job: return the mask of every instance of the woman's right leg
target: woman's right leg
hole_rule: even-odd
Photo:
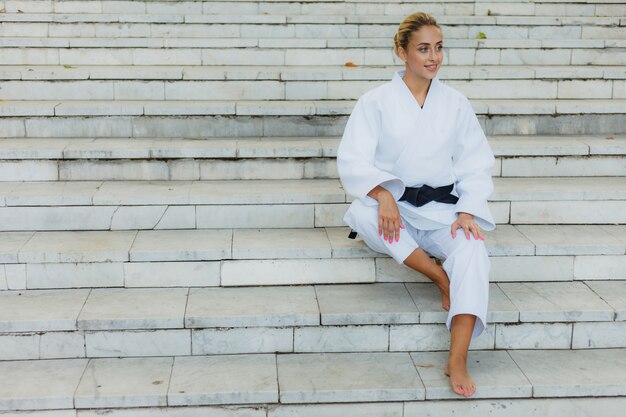
[[[448,311],[450,307],[449,280],[445,270],[434,262],[416,243],[417,231],[403,219],[405,229],[401,229],[399,242],[388,243],[378,232],[378,206],[367,206],[357,200],[353,202],[345,219],[350,226],[358,233],[372,250],[390,255],[400,264],[404,264],[425,275],[435,283],[441,291],[443,308]]]

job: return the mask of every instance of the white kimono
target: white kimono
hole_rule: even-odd
[[[457,233],[457,239],[451,239],[450,227],[460,211],[474,215],[477,223],[483,230],[492,230],[496,227],[486,201],[493,189],[492,176],[494,157],[469,101],[459,92],[443,84],[436,77],[432,81],[422,109],[402,79],[404,71],[395,72],[392,81],[365,93],[358,101],[348,121],[337,154],[338,172],[345,191],[356,198],[343,218],[345,222],[362,236],[364,240],[372,249],[388,254],[400,263],[418,247],[445,260],[444,267],[451,281],[451,307],[448,319],[448,328],[454,314],[474,314],[479,318],[473,336],[480,334],[484,328],[487,310],[489,263],[483,241],[467,240],[462,232]],[[400,242],[388,243],[378,233],[377,202],[366,194],[379,185],[389,190],[398,203],[400,214],[407,229],[401,229]],[[438,187],[455,183],[453,194],[460,198],[456,204],[432,202],[417,208],[406,201],[398,201],[407,187],[431,186]],[[459,270],[464,270],[463,277],[456,277]]]

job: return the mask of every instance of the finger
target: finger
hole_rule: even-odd
[[[382,236],[383,232],[383,218],[381,217],[379,217],[378,222],[378,228],[379,236]]]
[[[463,228],[465,235],[468,240],[470,239],[470,232],[469,227],[468,225],[464,225]]]
[[[381,235],[383,236],[384,240],[387,240],[386,222],[385,218],[381,218],[381,228],[382,232]]]
[[[395,241],[398,242],[400,238],[400,228],[401,224],[399,221],[397,224],[396,222],[395,233]]]
[[[478,240],[484,240],[484,236],[483,232],[480,227],[477,223],[474,223],[475,229],[475,234]]]
[[[451,232],[452,238],[455,238],[456,236],[456,231],[458,228],[458,223],[455,221],[451,226]]]

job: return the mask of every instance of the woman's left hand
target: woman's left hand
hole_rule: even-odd
[[[465,235],[467,239],[470,239],[470,231],[476,240],[485,240],[481,230],[477,224],[474,220],[474,216],[468,213],[460,212],[457,218],[451,227],[452,238],[455,238],[457,229],[463,229]]]

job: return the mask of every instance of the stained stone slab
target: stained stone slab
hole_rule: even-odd
[[[589,350],[571,350],[535,351],[531,350],[509,351],[511,356],[532,384],[534,397],[543,397],[622,396],[626,394],[626,349],[591,349]]]
[[[368,283],[370,284],[326,285],[316,285],[315,289],[321,313],[321,321],[323,325],[413,323],[418,323],[420,318],[419,312],[403,283]]]
[[[572,349],[603,348],[626,348],[626,321],[617,321],[615,322],[573,323]]]
[[[618,321],[622,321],[626,320],[626,281],[587,281],[584,283],[599,296],[609,305],[615,310],[616,315],[615,320]]]
[[[195,357],[179,357],[175,358],[168,394],[168,405],[173,406],[179,405],[183,406],[209,404],[278,403],[278,384],[276,358],[274,354],[248,354],[246,355],[222,355]]]
[[[537,255],[623,255],[625,252],[625,244],[607,232],[602,226],[586,225],[520,225],[516,228],[536,245]]]
[[[514,256],[510,257],[494,257],[490,258],[491,266],[490,281],[494,282],[541,281],[571,281],[574,275],[574,256]]]
[[[570,349],[572,342],[572,323],[513,323],[511,324],[500,324],[496,325],[496,349]]]
[[[324,229],[311,229],[233,229],[233,239],[232,250],[234,259],[264,259],[287,258],[331,258],[331,246]]]
[[[382,254],[371,250],[359,236],[355,239],[349,239],[350,228],[342,227],[325,228],[332,250],[332,258],[365,257],[375,257],[386,256]]]
[[[127,407],[156,406],[166,406],[169,381],[174,359],[170,357],[162,358],[126,358],[92,359],[87,367],[75,394],[75,408]]]
[[[316,203],[346,203],[345,193],[341,187],[339,180],[316,180],[252,180],[230,181],[193,181],[190,192],[190,204],[293,204]]]
[[[86,142],[73,143],[65,148],[63,154],[65,159],[115,159],[119,158],[130,159],[149,159],[151,150],[154,146],[153,141],[147,140],[107,139],[96,139],[92,141]]]
[[[167,261],[192,261],[229,259],[231,255],[232,229],[199,230],[161,230],[139,231],[130,251],[130,259],[134,262]]]
[[[280,403],[308,403],[423,400],[425,396],[425,390],[408,353],[402,352],[373,352],[371,353],[335,353],[278,355],[278,376],[280,387]]]
[[[441,306],[441,297],[440,292],[434,284],[422,283],[407,283],[405,284],[420,313],[420,323],[445,323],[447,318],[448,314]],[[519,318],[519,311],[496,284],[491,283],[489,287],[489,308],[487,318],[487,322],[517,322]]]
[[[193,347],[193,355],[255,353],[294,352],[294,329],[290,327],[281,328],[261,327],[246,327],[244,328],[225,328],[203,329],[193,330],[191,343]],[[299,331],[308,327],[297,328]]]
[[[370,326],[363,325],[353,326],[334,326],[324,325],[322,326],[311,326],[295,328],[293,334],[293,349],[289,351],[300,352],[345,352],[388,351],[389,330],[388,326],[384,325]]]
[[[65,360],[9,361],[0,361],[0,387],[0,410],[72,409],[74,405],[73,400],[74,393],[87,364],[87,359],[70,359]]]
[[[20,251],[18,255],[19,262],[32,263],[93,262],[119,262],[128,261],[129,257],[128,253],[137,231],[72,231],[70,232],[37,232]]]
[[[237,141],[226,139],[215,139],[211,138],[210,140],[206,139],[186,139],[164,140],[160,140],[152,142],[151,158],[233,158],[237,156]]]
[[[402,264],[398,264],[393,258],[387,257],[385,258],[378,258],[375,260],[376,270],[376,281],[381,282],[433,282],[424,275]]]
[[[0,291],[0,332],[18,332],[60,330],[75,330],[77,318],[90,291],[86,289],[73,290],[54,290],[40,291],[36,290],[22,291]]]
[[[389,351],[448,351],[450,347],[450,332],[445,324],[419,324],[417,325],[390,325],[389,336]],[[493,350],[495,345],[495,325],[487,323],[485,330],[480,336],[472,340],[470,344],[470,350]]]
[[[93,289],[78,318],[78,328],[89,330],[134,329],[182,328],[188,290],[184,288],[150,288],[146,289]]]
[[[0,182],[0,206],[5,206],[6,204],[5,196],[7,195],[14,189],[19,185],[19,183],[13,182]]]
[[[613,256],[576,256],[574,272],[574,279],[579,280],[621,280],[626,279],[626,257],[622,255],[615,255]]]
[[[591,154],[612,155],[623,155],[626,151],[626,137],[614,135],[616,136],[605,136],[603,137],[580,139],[589,146]]]
[[[404,402],[381,402],[377,403],[369,402],[367,403],[346,403],[289,405],[281,405],[268,409],[267,417],[286,417],[290,416],[307,417],[341,417],[345,416],[358,417],[374,417],[378,416],[391,417],[403,417]]]
[[[93,194],[94,196],[102,182],[96,181],[92,182],[86,181],[82,182],[28,182],[19,184],[10,194],[6,195],[6,206],[71,206],[92,205]]]
[[[498,225],[494,231],[489,232],[485,232],[485,243],[489,256],[514,256],[535,255],[535,247],[533,243],[521,233],[513,225]]]
[[[626,225],[606,225],[600,227],[611,235],[615,237],[620,242],[624,245],[626,254]]]
[[[222,262],[221,279],[221,286],[268,285],[286,285],[320,283],[344,283],[375,282],[374,259],[268,259],[266,260],[239,260]]]
[[[477,386],[476,392],[472,397],[473,399],[486,398],[516,398],[532,396],[532,387],[530,383],[506,351],[473,351],[468,354],[467,364],[469,373]],[[411,357],[423,382],[426,389],[426,399],[460,399],[459,395],[454,393],[450,386],[449,378],[442,372],[447,362],[448,352],[411,352]]]
[[[195,287],[220,286],[220,262],[209,262],[205,261],[193,262],[185,261],[187,262],[132,262],[123,264],[124,287]]]
[[[565,177],[563,178],[545,178],[538,182],[535,178],[494,178],[494,184],[495,190],[490,199],[494,201],[522,201],[591,200],[619,199],[626,197],[626,185],[621,177]]]
[[[502,283],[498,284],[505,294],[520,311],[520,322],[561,321],[565,322],[580,321],[612,321],[614,316],[614,310],[582,282],[537,282],[533,283]]]
[[[61,159],[63,155],[63,149],[72,142],[67,139],[58,139],[54,138],[46,139],[42,138],[38,139],[24,139],[4,139],[0,140],[0,159],[4,160],[13,159]]]
[[[187,329],[179,329],[171,330],[130,331],[126,330],[122,331],[85,332],[84,341],[87,357],[131,357],[154,356],[178,356],[191,354],[191,331]]]
[[[95,263],[53,263],[31,264],[25,265],[26,270],[27,289],[81,288],[104,287],[124,287],[124,281],[123,266],[127,263],[115,262],[99,262]]]
[[[165,204],[172,205],[180,205],[189,204],[189,194],[192,181],[142,181],[138,182],[124,181],[105,181],[93,198],[93,205],[161,205]]]
[[[322,147],[318,139],[296,138],[283,138],[281,139],[247,140],[239,140],[237,143],[238,157],[243,158],[287,158],[322,157]]]
[[[104,414],[110,417],[200,417],[266,417],[266,406],[250,405],[204,405],[202,406],[168,407],[155,407],[124,409],[114,408],[87,410],[82,410],[78,411],[78,416],[74,415],[70,416],[41,416],[37,415],[32,417],[99,417]],[[10,417],[19,417],[17,416],[7,416]]]
[[[320,325],[319,311],[314,288],[310,286],[271,286],[267,287],[215,288],[191,289],[186,311],[185,326],[189,328],[206,327],[245,327],[278,326]]]
[[[530,138],[520,137],[494,136],[496,137],[489,137],[489,144],[496,156],[511,156],[515,157],[522,156],[544,156],[551,155],[555,156],[566,155],[589,155],[589,146],[582,140],[550,136],[534,136]]]
[[[0,263],[18,263],[18,254],[20,250],[31,238],[34,234],[34,232],[2,232],[0,235]]]
[[[421,417],[425,416],[440,417],[458,416],[471,417],[500,416],[520,417],[531,416],[572,417],[621,417],[626,406],[626,399],[622,397],[618,398],[602,397],[604,398],[561,398],[539,399],[506,399],[472,400],[470,405],[465,401],[436,401],[408,402],[404,403],[404,412],[403,417]],[[284,417],[287,415],[272,415],[272,417]]]

